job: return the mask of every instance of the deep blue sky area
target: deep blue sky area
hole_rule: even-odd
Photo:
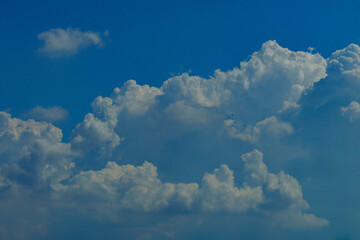
[[[17,115],[38,105],[45,106],[60,105],[70,111],[70,119],[64,133],[82,119],[83,115],[90,110],[90,102],[98,95],[108,96],[115,86],[121,86],[127,79],[135,79],[138,83],[159,86],[169,77],[188,71],[195,75],[206,77],[212,74],[215,69],[227,70],[233,68],[255,51],[261,48],[261,44],[268,40],[275,40],[282,46],[294,50],[305,50],[309,47],[313,47],[326,58],[334,51],[343,48],[352,42],[357,43],[360,37],[358,12],[360,3],[355,1],[165,1],[5,1],[0,2],[0,26],[2,30],[0,41],[0,109],[11,109],[12,114]],[[102,49],[93,48],[66,59],[49,59],[36,53],[40,45],[36,35],[52,28],[65,28],[67,27],[78,28],[83,31],[89,30],[99,32],[109,31],[109,40]]]
[[[120,236],[124,239],[245,239],[323,239],[338,240],[359,239],[360,190],[357,186],[359,181],[360,83],[360,0],[307,0],[299,1],[279,0],[215,1],[211,0],[157,1],[141,0],[127,1],[61,0],[0,0],[0,239],[90,239],[106,232],[104,240]],[[124,89],[112,97],[112,105],[100,97],[92,109],[91,103],[99,96],[110,97],[115,87]],[[188,73],[169,82],[163,89],[158,89],[168,78]],[[213,78],[216,69],[224,72]],[[13,117],[24,120],[34,118],[37,122],[17,120]],[[118,177],[125,171],[129,179]],[[133,78],[139,85],[130,82],[124,83]],[[144,84],[157,87],[149,90]],[[19,234],[9,234],[19,228]],[[191,78],[195,75],[208,79]],[[19,224],[16,219],[26,219]],[[239,70],[241,61],[245,66]]]

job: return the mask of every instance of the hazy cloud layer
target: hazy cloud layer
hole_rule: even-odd
[[[68,117],[68,111],[59,106],[45,108],[41,106],[37,106],[35,107],[29,111],[24,113],[22,117],[29,118],[39,121],[45,121],[53,123],[56,122],[63,120]]]

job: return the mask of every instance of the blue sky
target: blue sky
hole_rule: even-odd
[[[275,40],[281,45],[293,50],[305,50],[309,47],[313,47],[325,57],[329,56],[332,52],[358,40],[357,27],[359,23],[357,12],[359,5],[356,1],[308,1],[297,2],[281,1],[151,1],[64,1],[60,3],[56,1],[1,1],[1,27],[4,33],[1,38],[1,90],[1,109],[11,108],[14,114],[18,114],[37,105],[60,105],[71,111],[71,124],[66,126],[70,128],[82,119],[83,115],[89,110],[89,104],[96,96],[109,94],[115,86],[119,86],[128,79],[134,79],[143,84],[158,86],[173,74],[177,74],[191,70],[193,74],[207,77],[217,68],[225,70],[232,68],[255,51],[267,40]],[[109,31],[110,41],[101,49],[92,48],[69,58],[49,60],[34,53],[41,44],[37,38],[38,34],[49,29],[70,27],[99,32]],[[75,103],[72,96],[77,96]],[[19,96],[27,100],[23,102]]]
[[[360,91],[359,2],[352,1],[77,1],[4,1],[0,5],[0,92],[0,239],[226,239],[359,239],[360,235],[357,225],[360,215],[358,183],[360,114]]]

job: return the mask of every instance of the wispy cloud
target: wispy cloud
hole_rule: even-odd
[[[85,31],[83,32],[78,29],[69,27],[65,29],[59,28],[51,29],[47,31],[43,32],[38,35],[38,39],[43,42],[43,46],[38,49],[38,52],[43,54],[49,57],[56,57],[69,56],[78,53],[80,49],[84,49],[92,46],[96,46],[100,47],[104,45],[104,41],[103,37],[107,37],[110,34],[106,30],[103,36],[99,33],[91,31]]]
[[[45,108],[41,106],[37,106],[35,107],[29,111],[25,112],[22,116],[26,118],[31,118],[39,121],[56,122],[60,121],[64,119],[68,116],[68,111],[59,106]]]

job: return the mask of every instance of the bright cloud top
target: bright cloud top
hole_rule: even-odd
[[[257,142],[266,137],[278,138],[292,134],[294,130],[290,123],[282,122],[281,113],[290,109],[295,109],[299,107],[298,101],[304,92],[310,90],[315,83],[326,77],[326,71],[327,63],[321,55],[304,52],[294,52],[280,46],[274,41],[265,42],[260,51],[254,53],[249,60],[240,63],[240,68],[236,67],[232,70],[224,72],[220,70],[216,70],[213,77],[208,79],[197,76],[191,76],[186,73],[166,80],[160,88],[137,84],[134,80],[127,81],[122,88],[115,88],[111,97],[97,97],[92,105],[94,111],[86,116],[84,122],[80,123],[74,130],[73,141],[74,146],[82,145],[81,149],[92,149],[97,148],[105,149],[108,154],[110,148],[118,145],[120,137],[127,138],[131,136],[139,141],[144,141],[146,135],[155,134],[157,140],[162,141],[177,134],[182,135],[188,129],[200,129],[206,126],[215,132],[224,131],[231,137],[251,142]],[[150,121],[154,133],[148,133]],[[95,145],[87,139],[95,139],[99,144]],[[138,133],[139,126],[144,126],[144,131]],[[98,130],[94,131],[93,126],[99,126]],[[151,139],[150,144],[154,144],[155,139]],[[167,135],[166,132],[172,132],[172,136]]]
[[[56,57],[67,56],[76,54],[79,50],[87,48],[93,46],[101,47],[104,43],[102,37],[99,33],[88,31],[83,32],[78,29],[69,27],[65,29],[58,28],[43,32],[38,35],[38,39],[43,42],[43,46],[38,49],[39,52],[44,54],[50,57]]]

